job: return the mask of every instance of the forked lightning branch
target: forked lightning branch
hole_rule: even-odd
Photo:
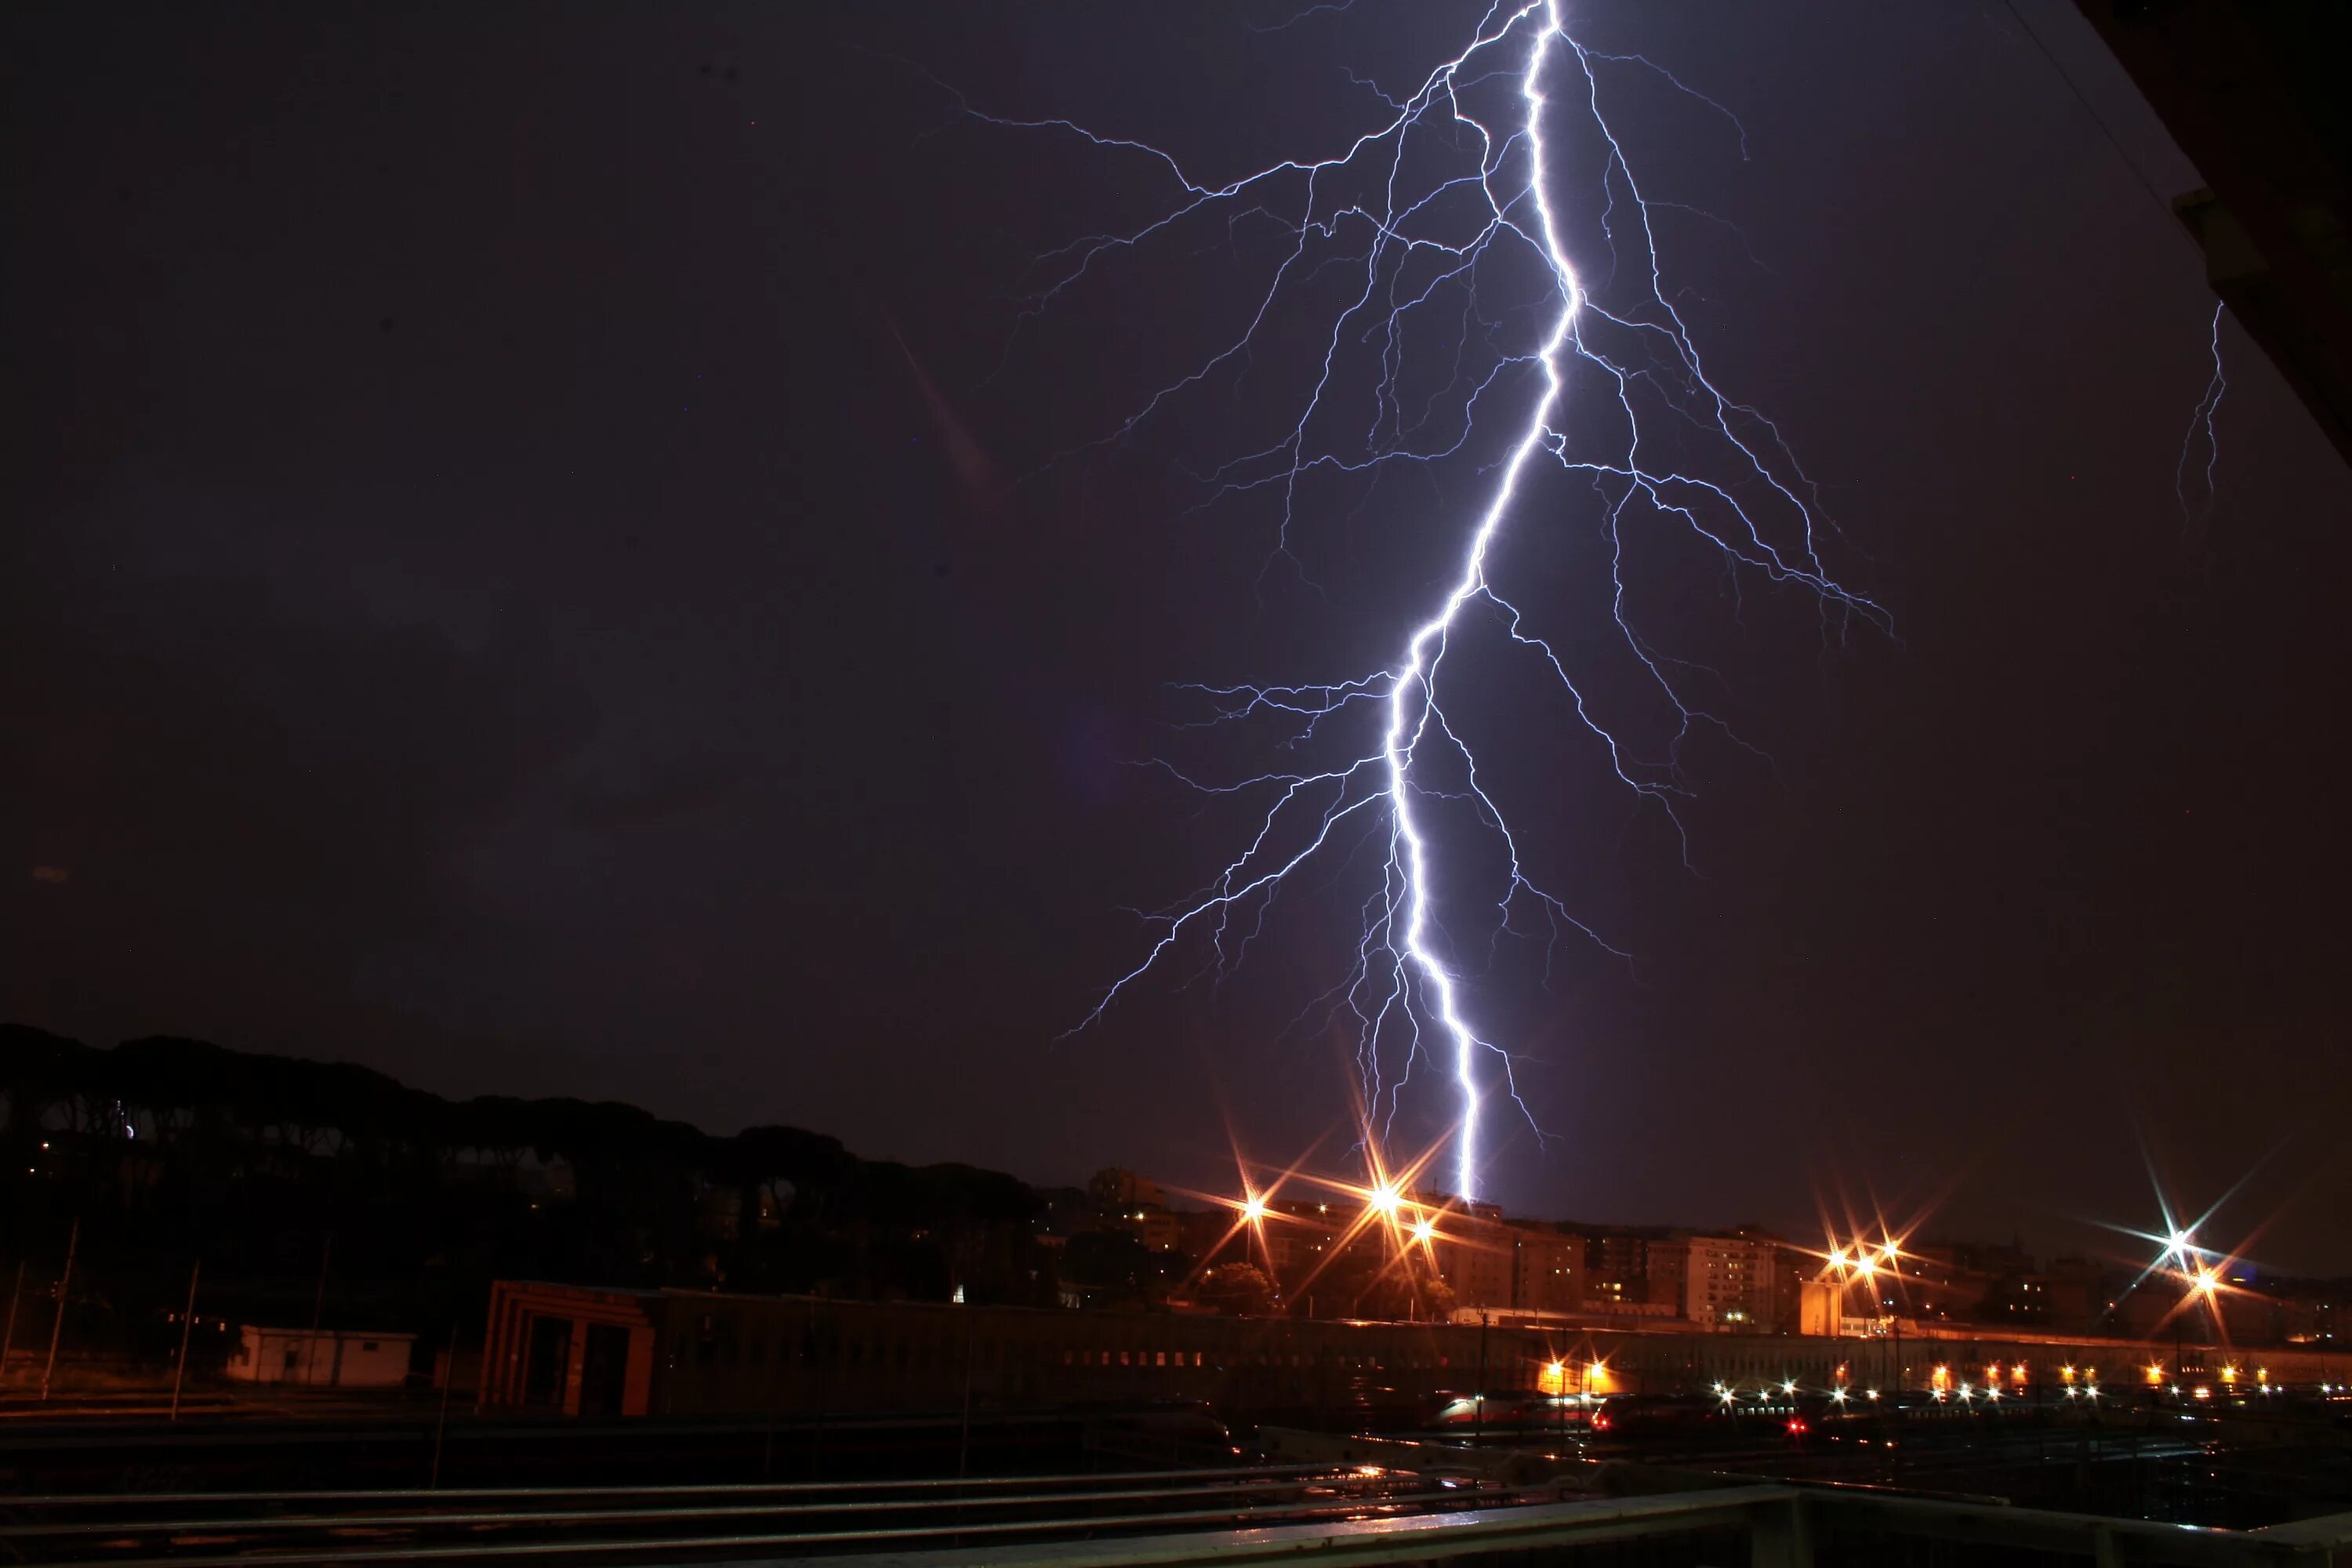
[[[1625,789],[1679,821],[1680,744],[1695,727],[1721,723],[1694,690],[1697,673],[1644,634],[1622,564],[1635,530],[1686,530],[1732,573],[1809,589],[1832,623],[1886,623],[1879,606],[1835,581],[1819,553],[1825,525],[1813,488],[1773,423],[1719,387],[1662,272],[1658,210],[1606,110],[1621,80],[1663,81],[1708,114],[1727,113],[1644,58],[1591,49],[1569,33],[1557,3],[1489,9],[1463,46],[1360,127],[1233,180],[1202,180],[1172,153],[1106,129],[970,110],[994,124],[1084,139],[1169,193],[1149,221],[1048,252],[1032,309],[1045,311],[1156,246],[1181,255],[1204,224],[1278,223],[1283,237],[1263,286],[1233,331],[1102,433],[1102,441],[1131,440],[1231,389],[1279,322],[1310,315],[1321,368],[1277,427],[1200,476],[1210,501],[1252,494],[1279,498],[1275,556],[1296,561],[1294,526],[1316,500],[1314,482],[1407,464],[1470,465],[1480,499],[1455,516],[1433,510],[1422,526],[1459,546],[1423,616],[1394,627],[1392,662],[1375,669],[1191,688],[1219,718],[1286,723],[1286,754],[1320,755],[1350,729],[1362,743],[1314,764],[1227,779],[1183,777],[1195,789],[1251,801],[1251,829],[1199,889],[1159,911],[1137,963],[1108,985],[1078,1028],[1095,1026],[1145,978],[1191,951],[1229,963],[1284,882],[1319,859],[1369,867],[1351,967],[1309,1005],[1352,1032],[1367,1106],[1387,1118],[1433,1068],[1448,1086],[1456,1193],[1477,1194],[1490,1100],[1517,1095],[1511,1043],[1480,1027],[1456,948],[1475,928],[1536,920],[1611,944],[1533,869],[1471,742],[1447,715],[1449,647],[1475,627],[1503,637],[1530,682],[1555,682]],[[1643,754],[1587,699],[1592,675],[1574,668],[1557,615],[1499,582],[1494,546],[1508,531],[1598,525],[1610,560],[1608,632],[1632,658],[1622,663],[1675,717],[1664,754]],[[1463,832],[1489,836],[1488,861],[1504,868],[1485,905],[1440,907]],[[1572,136],[1601,165],[1571,184],[1599,211],[1577,215],[1603,245],[1580,269],[1555,148]],[[1549,466],[1576,477],[1579,516],[1529,500],[1530,477]],[[1370,426],[1336,411],[1364,406],[1351,350],[1376,346]],[[1537,310],[1496,279],[1544,279]],[[1429,365],[1433,332],[1448,363]]]

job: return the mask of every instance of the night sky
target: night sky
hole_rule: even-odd
[[[1349,76],[1401,83],[1457,45],[1459,13],[1364,4],[1265,31],[1298,7],[973,5],[12,8],[0,31],[12,228],[0,599],[0,819],[16,862],[0,911],[0,1016],[102,1043],[155,1032],[372,1065],[432,1090],[615,1097],[713,1128],[796,1122],[877,1157],[971,1161],[1057,1183],[1113,1163],[1225,1185],[1233,1158],[1346,1160],[1353,1077],[1343,1041],[1286,1022],[1346,964],[1345,885],[1302,886],[1223,984],[1184,963],[1062,1039],[1150,939],[1131,915],[1200,884],[1234,826],[1138,760],[1265,767],[1239,737],[1201,736],[1170,682],[1345,676],[1386,661],[1479,493],[1474,474],[1314,497],[1297,571],[1268,568],[1273,520],[1258,502],[1200,510],[1180,473],[1223,438],[1215,400],[1073,461],[1245,302],[1247,249],[1180,245],[1141,255],[1015,333],[1027,258],[1167,203],[1150,161],[960,118],[954,102],[1153,142],[1220,180],[1375,126],[1388,111]],[[2202,263],[2161,202],[2197,178],[2068,5],[2021,5],[2082,96],[2001,5],[1581,5],[1580,37],[1661,62],[1741,120],[1632,82],[1615,118],[1656,195],[1682,204],[1660,235],[1711,371],[1780,420],[1843,530],[1832,564],[1893,614],[1896,636],[1831,639],[1793,595],[1659,571],[1656,613],[1723,674],[1725,708],[1771,762],[1716,741],[1690,753],[1689,848],[1501,682],[1475,707],[1544,877],[1634,965],[1582,942],[1508,943],[1472,993],[1552,1142],[1520,1130],[1496,1156],[1492,1195],[1548,1217],[1809,1226],[1819,1204],[1940,1205],[1930,1227],[2079,1246],[2087,1217],[2155,1225],[2142,1142],[2191,1212],[2269,1156],[2207,1237],[2284,1268],[2347,1269],[2352,1099],[2342,1014],[2349,477],[2265,359],[2225,320],[2217,498],[2185,519],[2175,470],[2210,366]],[[1518,537],[1575,539],[1591,511],[1562,489],[1531,508]],[[1551,630],[1580,647],[1578,555],[1562,545]]]

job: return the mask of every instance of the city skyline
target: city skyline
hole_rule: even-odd
[[[2227,1285],[2257,1300],[2266,1281],[2352,1278],[2341,1254],[2285,1262],[2261,1245],[2277,1214],[2252,1215],[2247,1192],[2261,1165],[2201,1207],[2166,1186],[2150,1161],[2145,1212],[2072,1218],[2068,1228],[2028,1227],[2018,1214],[1968,1219],[1948,1211],[1953,1186],[1924,1204],[1835,1190],[1816,1191],[1811,1215],[1773,1215],[1721,1204],[1680,1214],[1631,1214],[1603,1205],[1515,1207],[1462,1199],[1443,1187],[1444,1142],[1391,1155],[1360,1122],[1355,1139],[1319,1139],[1287,1160],[1257,1159],[1229,1147],[1223,1167],[1199,1184],[1109,1165],[1079,1182],[1071,1172],[985,1171],[954,1160],[901,1160],[894,1151],[855,1151],[822,1129],[765,1125],[728,1132],[660,1119],[634,1105],[547,1095],[453,1100],[352,1063],[227,1050],[211,1043],[163,1036],[100,1048],[0,1020],[0,1093],[18,1138],[53,1127],[59,1137],[164,1147],[208,1117],[247,1118],[265,1110],[300,1129],[306,1149],[320,1138],[462,1138],[480,1146],[534,1150],[541,1180],[552,1180],[568,1140],[611,1151],[640,1139],[676,1155],[700,1147],[705,1180],[768,1160],[813,1171],[865,1163],[1016,1183],[1044,1205],[1035,1223],[1060,1234],[1059,1205],[1076,1199],[1085,1226],[1161,1215],[1186,1238],[1157,1219],[1136,1233],[1189,1258],[1192,1277],[1217,1261],[1275,1261],[1285,1220],[1326,1215],[1335,1236],[1387,1241],[1391,1250],[1493,1249],[1478,1228],[1534,1226],[1590,1237],[1750,1237],[1804,1263],[1812,1282],[1842,1277],[1857,1287],[1897,1258],[2005,1258],[1995,1271],[2030,1272],[2042,1262],[2089,1266],[2126,1297],[2141,1289],[2182,1303]],[[54,1157],[45,1141],[31,1176],[40,1183]],[[1587,1300],[1580,1268],[1570,1304]],[[1638,1261],[1615,1272],[1641,1276]]]

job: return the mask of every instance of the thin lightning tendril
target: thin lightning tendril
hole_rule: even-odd
[[[1088,448],[1119,442],[1220,378],[1246,376],[1272,317],[1338,265],[1361,268],[1321,341],[1320,366],[1296,419],[1259,447],[1196,474],[1204,506],[1252,492],[1278,495],[1281,514],[1269,563],[1303,570],[1292,548],[1305,483],[1318,474],[1375,477],[1393,463],[1430,464],[1471,447],[1489,404],[1507,401],[1530,374],[1534,402],[1516,437],[1486,469],[1492,483],[1434,610],[1405,637],[1394,666],[1334,682],[1183,686],[1216,725],[1246,720],[1288,725],[1286,746],[1302,750],[1361,712],[1377,734],[1342,761],[1219,784],[1165,770],[1201,795],[1262,801],[1246,843],[1199,892],[1149,918],[1158,933],[1139,963],[1105,990],[1072,1034],[1097,1025],[1113,1004],[1189,941],[1205,942],[1212,969],[1239,963],[1278,890],[1312,860],[1380,851],[1350,971],[1293,1020],[1351,1018],[1367,1107],[1385,1106],[1390,1125],[1419,1060],[1443,1067],[1457,1097],[1455,1190],[1465,1202],[1478,1190],[1485,1074],[1495,1073],[1524,1115],[1509,1053],[1472,1024],[1437,902],[1437,811],[1458,806],[1496,838],[1507,865],[1496,898],[1496,940],[1535,917],[1556,943],[1564,925],[1622,961],[1627,957],[1526,874],[1517,840],[1464,736],[1440,707],[1441,678],[1453,640],[1486,625],[1553,679],[1623,787],[1661,807],[1681,835],[1682,747],[1696,728],[1730,729],[1685,692],[1706,668],[1667,656],[1633,626],[1623,570],[1625,533],[1640,521],[1684,530],[1719,557],[1732,581],[1748,573],[1818,595],[1825,639],[1860,622],[1886,630],[1883,609],[1832,580],[1818,555],[1819,496],[1773,423],[1718,389],[1662,279],[1654,212],[1678,205],[1647,198],[1601,105],[1606,68],[1639,67],[1738,125],[1729,111],[1643,58],[1591,51],[1566,32],[1557,0],[1496,1],[1464,47],[1401,99],[1352,74],[1393,114],[1321,160],[1285,160],[1226,184],[1200,182],[1162,149],[1056,119],[1016,120],[962,108],[990,124],[1076,135],[1106,151],[1145,158],[1178,183],[1178,195],[1146,223],[1076,239],[1038,258],[1039,284],[1020,312],[1033,319],[1115,260],[1208,217],[1277,225],[1289,240],[1262,298],[1224,346],[1150,395]],[[1539,462],[1584,479],[1601,503],[1615,633],[1676,718],[1664,756],[1643,757],[1596,711],[1559,649],[1490,578],[1490,550]],[[1610,270],[1597,285],[1580,278],[1548,188],[1547,113],[1580,113],[1596,132]],[[1480,310],[1479,271],[1515,255],[1534,261],[1557,311],[1531,344],[1501,347],[1509,321]],[[1458,323],[1449,383],[1416,404],[1402,394],[1408,326],[1426,316]],[[1381,364],[1369,426],[1343,432],[1327,405],[1353,332]],[[1567,428],[1571,377],[1613,405],[1615,435],[1601,448]],[[1517,124],[1505,128],[1474,100],[1487,83],[1516,81]],[[1701,465],[1671,462],[1658,420],[1711,445]],[[1595,297],[1626,273],[1619,242],[1632,249],[1634,298],[1613,307]],[[1454,160],[1442,176],[1408,167],[1412,153]],[[1402,1067],[1384,1083],[1383,1060],[1402,1037]],[[1493,363],[1464,367],[1481,344]]]
[[[2227,387],[2220,341],[2220,329],[2225,305],[2217,301],[2211,322],[2210,336],[2211,374],[2184,435],[2181,454],[2176,468],[2176,490],[2183,514],[2184,527],[2194,532],[2202,519],[2210,517],[2216,497],[2219,451],[2215,417]],[[2205,456],[2202,509],[2191,505],[2189,474],[2200,435]]]

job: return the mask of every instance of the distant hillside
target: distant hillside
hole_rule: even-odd
[[[721,1138],[625,1104],[561,1098],[446,1100],[358,1066],[237,1051],[197,1040],[151,1037],[103,1049],[21,1026],[0,1026],[0,1085],[7,1159],[0,1173],[0,1247],[10,1259],[57,1256],[76,1216],[89,1277],[177,1271],[200,1254],[208,1273],[277,1276],[311,1272],[330,1232],[338,1279],[373,1281],[383,1289],[467,1292],[488,1277],[529,1275],[593,1282],[688,1285],[944,1299],[960,1286],[972,1300],[1052,1301],[1055,1281],[1029,1231],[1038,1198],[1014,1177],[953,1163],[919,1168],[856,1157],[834,1139],[793,1127],[762,1126]]]

